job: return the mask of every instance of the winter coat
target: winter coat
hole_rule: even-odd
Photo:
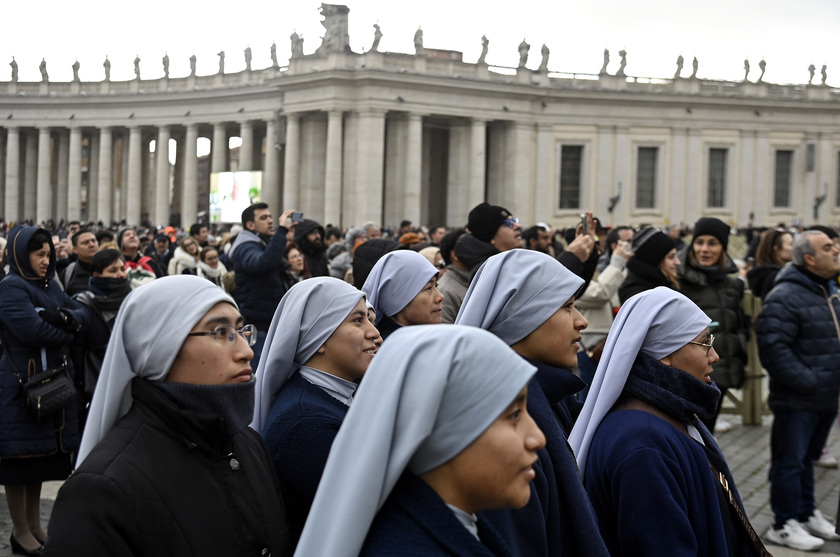
[[[458,520],[453,512],[427,483],[409,472],[404,472],[371,525],[359,557],[506,557],[514,555],[498,532],[488,523],[479,516],[478,529],[479,541]]]
[[[268,243],[252,232],[244,230],[239,234],[236,242],[229,253],[234,262],[235,280],[236,288],[232,294],[246,322],[253,324],[261,331],[268,330],[276,308],[286,291],[286,281],[284,259],[287,229],[280,225]]]
[[[316,222],[308,219],[305,219],[296,225],[294,240],[305,260],[307,269],[310,277],[330,276],[326,253],[326,247],[323,243],[319,246],[312,244],[307,238],[308,234],[316,230],[320,231],[322,241],[324,237],[324,230],[322,226]]]
[[[59,368],[65,360],[72,377],[73,371],[69,348],[75,334],[88,326],[89,313],[63,292],[55,277],[55,251],[50,243],[50,264],[45,278],[38,277],[30,263],[27,244],[37,229],[33,227],[23,227],[12,231],[8,245],[10,272],[0,283],[0,337],[4,346],[0,364],[0,457],[53,455],[58,452],[69,453],[78,447],[80,438],[77,420],[78,405],[73,403],[39,425],[24,407],[20,383],[15,369],[24,379],[44,370],[41,348],[45,349],[47,369]],[[68,318],[67,326],[59,327],[48,323],[40,317],[36,308],[64,312]]]
[[[297,544],[310,509],[332,445],[349,407],[305,379],[296,372],[280,390],[274,400],[262,431],[269,453],[273,459],[288,517],[290,538],[293,545]]]
[[[589,503],[578,469],[574,454],[568,444],[567,437],[581,406],[573,396],[585,387],[584,383],[570,372],[527,359],[530,364],[537,366],[537,372],[528,387],[527,410],[546,437],[546,447],[537,452],[538,461],[534,466],[536,477],[532,483],[532,495],[527,505],[521,509],[487,511],[480,513],[506,540],[513,554],[525,557],[584,555],[588,557],[607,557],[608,553],[599,533],[593,509]]]
[[[167,275],[175,275],[184,273],[186,271],[192,271],[197,267],[199,260],[198,258],[191,255],[185,251],[180,246],[175,249],[174,255],[168,264]]]
[[[775,279],[782,267],[777,264],[767,264],[751,269],[747,274],[747,278],[750,289],[755,296],[763,299],[770,291],[773,287]]]
[[[627,263],[627,275],[618,290],[619,302],[623,304],[631,297],[639,293],[661,286],[674,288],[674,284],[669,280],[658,267],[655,267],[635,257],[631,257]]]
[[[454,323],[470,284],[470,275],[469,271],[450,265],[439,281],[438,285],[438,289],[444,296],[442,303],[442,323],[450,324]]]
[[[731,258],[726,254],[726,263],[723,268],[711,270],[702,270],[687,263],[687,257],[690,245],[685,250],[679,253],[680,264],[678,268],[678,274],[680,278],[680,292],[690,299],[714,322],[719,324],[711,331],[715,338],[714,348],[720,358],[713,366],[713,379],[721,390],[739,388],[743,385],[747,360],[748,321],[741,307],[741,302],[744,290],[744,282],[729,275],[738,271]]]
[[[813,281],[797,267],[791,264],[784,267],[776,276],[776,285],[764,299],[763,309],[757,320],[756,331],[760,359],[769,376],[769,404],[771,408],[819,412],[837,412],[840,389],[840,342],[835,319],[840,319],[840,302],[833,281],[826,282],[834,292],[827,292],[825,287]]]
[[[234,556],[288,555],[284,511],[271,461],[258,434],[249,427],[231,437],[225,436],[223,420],[215,415],[182,410],[145,379],[135,378],[131,386],[134,399],[132,408],[94,449],[60,490],[54,506],[49,526],[50,537],[43,556],[135,557]]]

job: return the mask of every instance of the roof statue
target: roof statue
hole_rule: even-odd
[[[47,71],[47,65],[45,59],[46,58],[42,58],[42,62],[40,63],[39,68],[41,75],[43,84],[44,83],[48,83],[49,79]]]
[[[606,75],[607,73],[607,69],[610,59],[610,57],[609,50],[605,48],[603,54],[603,64],[601,69],[599,73],[601,75]]]
[[[542,55],[541,63],[539,67],[539,72],[544,74],[548,72],[548,63],[550,51],[546,44],[543,44],[541,50],[541,57]]]
[[[693,59],[692,64],[693,71],[690,77],[692,79],[696,79],[699,65],[698,57],[697,59],[696,55]]]
[[[79,83],[80,79],[79,78],[79,74],[80,64],[78,60],[77,58],[72,66],[73,74],[73,82],[75,83]]]
[[[219,72],[218,70],[219,75],[224,75],[225,54],[224,50],[221,50],[217,55],[219,58]]]
[[[272,68],[276,69],[279,67],[278,58],[277,60],[276,42],[273,42],[270,48],[270,56],[272,63]]]
[[[140,59],[139,55],[137,55],[134,61],[134,69],[135,77],[138,81],[140,78],[140,63],[141,59]]]
[[[299,58],[303,56],[303,37],[295,31],[290,35],[291,45],[291,58]]]
[[[190,77],[195,77],[196,75],[196,57],[194,53],[189,59],[190,63]]]
[[[761,72],[759,77],[757,81],[757,83],[762,83],[766,68],[766,63],[764,59],[762,59],[759,63],[759,67]]]
[[[415,54],[419,56],[424,54],[423,35],[422,27],[418,27],[418,29],[415,33],[414,38]]]
[[[744,68],[745,72],[744,81],[747,81],[750,70],[750,64],[748,59],[744,59]]]
[[[18,65],[13,56],[12,60],[9,65],[10,65],[11,69],[11,82],[13,83],[17,83],[18,79]]]
[[[251,71],[252,53],[250,46],[249,47],[248,45],[244,51],[244,55],[246,67],[246,71]]]
[[[684,63],[684,59],[682,55],[680,54],[677,59],[677,69],[674,76],[674,79],[680,79],[680,75],[683,68]]]
[[[483,35],[481,40],[482,42],[482,50],[479,58],[476,64],[482,65],[486,65],[486,56],[488,52],[489,45],[489,41],[485,35]]]
[[[369,52],[378,52],[379,45],[382,35],[380,27],[378,23],[374,23],[373,28],[374,26],[374,39]]]
[[[827,65],[823,65],[821,69],[821,83],[822,85],[826,85],[827,75]]]
[[[168,56],[168,53],[164,52],[166,53],[162,59],[163,68],[164,72],[164,76],[167,80],[169,77],[169,66],[170,60]]]
[[[105,82],[110,81],[110,76],[111,64],[109,60],[107,54],[104,63],[103,61],[103,65],[105,76]]]
[[[348,25],[348,20],[349,8],[345,5],[338,5],[322,3],[320,8],[321,14],[324,18],[321,23],[325,30],[325,34],[319,47],[315,54],[323,56],[335,52],[350,52]]]
[[[530,46],[524,38],[518,47],[519,57],[519,63],[518,68],[524,68],[526,65],[530,48]]]
[[[808,85],[811,85],[814,77],[815,75],[816,67],[812,64],[810,64],[808,68],[809,74],[809,75]]]
[[[627,54],[625,50],[622,49],[619,53],[620,59],[620,65],[616,73],[616,76],[622,77],[626,76],[625,70],[627,62],[626,59]]]

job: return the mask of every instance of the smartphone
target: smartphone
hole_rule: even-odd
[[[291,216],[291,221],[295,223],[298,223],[305,219],[304,218],[303,212],[293,212]]]
[[[584,213],[581,214],[582,235],[587,235],[589,234],[588,223],[587,215]]]

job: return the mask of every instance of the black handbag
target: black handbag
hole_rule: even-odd
[[[5,350],[10,365],[21,386],[22,397],[24,405],[28,412],[39,423],[57,414],[70,404],[76,400],[77,392],[67,364],[67,355],[64,353],[61,367],[42,371],[34,374],[24,379],[15,366],[9,350]],[[46,367],[46,350],[41,348],[42,367]],[[34,368],[34,362],[30,359],[30,363]]]

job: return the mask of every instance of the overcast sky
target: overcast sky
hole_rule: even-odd
[[[527,66],[535,70],[540,64],[540,48],[544,42],[551,51],[549,66],[550,71],[597,74],[602,64],[604,47],[611,50],[611,74],[618,67],[618,50],[626,49],[628,76],[672,78],[679,54],[685,57],[684,75],[690,74],[692,56],[698,57],[700,78],[742,80],[745,57],[751,63],[750,81],[758,79],[760,59],[766,59],[765,81],[773,83],[808,83],[808,65],[816,65],[815,84],[820,82],[820,66],[828,64],[828,84],[840,88],[840,0],[583,0],[517,0],[507,1],[439,0],[407,1],[353,0],[348,3],[351,47],[358,53],[371,47],[374,23],[379,23],[383,34],[379,51],[412,52],[414,31],[422,25],[425,47],[462,51],[465,62],[474,62],[479,56],[483,33],[490,39],[488,64],[517,66],[517,47],[524,37],[532,46]],[[163,76],[161,58],[168,52],[171,78],[189,74],[189,56],[196,54],[198,75],[217,72],[219,50],[226,51],[226,72],[244,70],[244,48],[253,48],[252,68],[270,66],[269,47],[276,40],[279,63],[284,66],[290,51],[289,35],[295,30],[304,36],[304,54],[314,53],[323,34],[317,0],[229,0],[223,1],[149,0],[139,3],[88,0],[84,2],[6,0],[2,2],[2,30],[0,34],[0,81],[9,81],[11,56],[17,58],[20,81],[40,81],[39,62],[45,57],[51,81],[70,81],[72,63],[79,59],[81,81],[100,81],[104,74],[102,64],[107,54],[112,64],[111,80],[133,79],[133,59],[139,54],[143,79]]]

